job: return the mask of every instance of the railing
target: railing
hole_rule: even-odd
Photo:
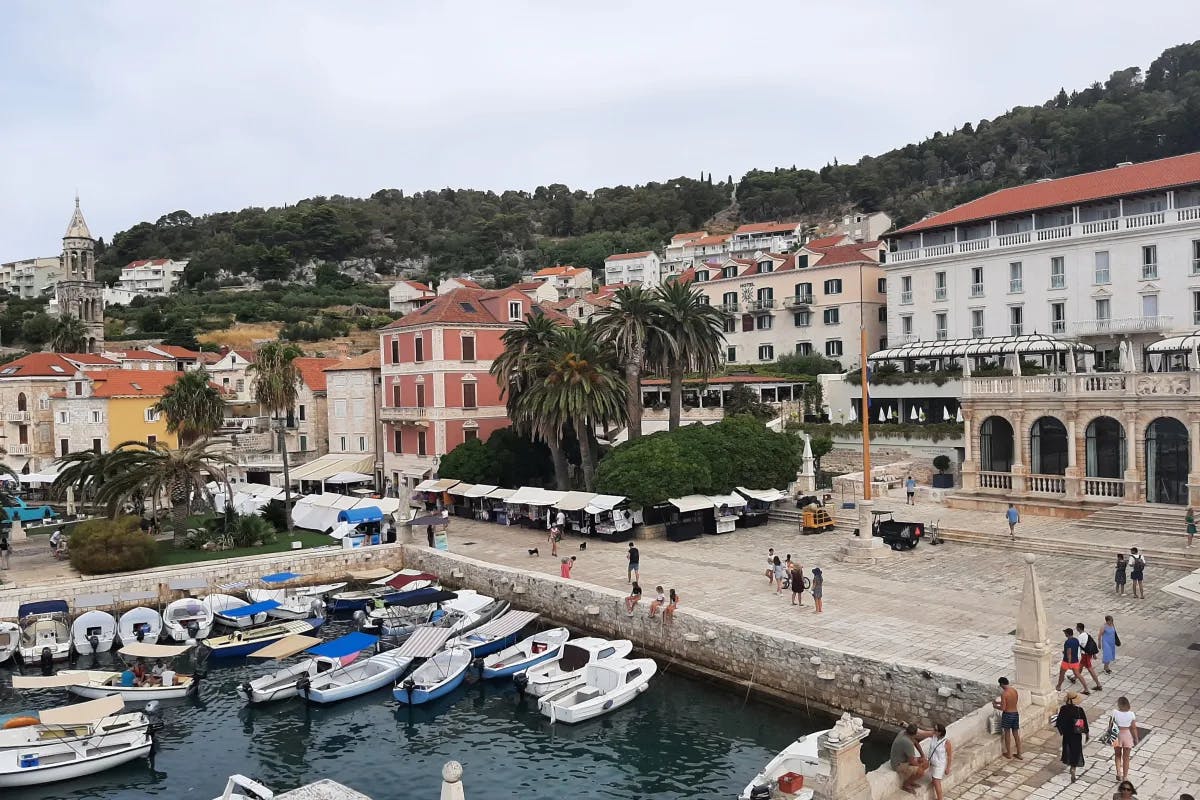
[[[1085,235],[1115,231],[1119,228],[1119,219],[1114,218],[1081,223],[1081,232]]]
[[[935,333],[935,338],[939,340],[944,340],[948,339],[948,328],[938,328]]]
[[[8,422],[21,423],[27,423],[31,420],[31,415],[29,411],[15,411],[11,412],[5,412],[3,415],[3,419]]]
[[[1180,222],[1185,221],[1200,220],[1200,206],[1196,206],[1177,210],[1177,217]]]
[[[1047,494],[1066,494],[1066,480],[1064,476],[1055,475],[1031,474],[1026,476],[1026,486],[1028,491],[1036,493]]]
[[[912,291],[902,291],[900,297],[900,303],[903,305],[911,305],[913,302],[913,295]]]
[[[1031,233],[1027,231],[1001,235],[997,237],[999,247],[1005,247],[1019,245],[1031,242]]]
[[[1083,491],[1084,496],[1089,497],[1122,498],[1125,496],[1125,485],[1122,479],[1087,477],[1082,479]]]
[[[1051,274],[1050,279],[1050,289],[1065,289],[1065,274]]]
[[[949,243],[945,244],[931,246],[924,248],[924,253],[926,257],[950,254],[954,252],[955,247],[954,243]]]
[[[1051,334],[1065,334],[1066,328],[1066,324],[1065,320],[1053,320],[1051,323]]]
[[[1012,490],[1012,475],[1007,472],[1001,472],[979,471],[978,476],[979,488],[984,489],[991,489]]]
[[[27,444],[12,444],[4,446],[8,454],[17,456],[24,455],[29,455],[31,451],[31,445]]]
[[[980,239],[958,242],[958,252],[970,252],[989,249],[990,243],[990,239],[986,238]]]
[[[1068,225],[1037,230],[1036,235],[1037,241],[1051,241],[1066,238],[1070,238],[1072,234],[1072,226]]]
[[[380,409],[380,419],[387,421],[398,421],[424,419],[428,413],[428,407],[385,406]]]
[[[1027,376],[973,377],[962,378],[962,396],[967,397],[1007,397],[1036,396],[1040,399],[1055,396],[1062,398],[1098,396],[1126,397],[1132,400],[1151,396],[1177,398],[1182,401],[1187,401],[1200,395],[1200,372],[1165,372],[1161,373],[1101,373]]]
[[[888,254],[888,258],[891,263],[900,263],[921,258],[923,253],[920,247],[894,251]]]
[[[1023,281],[1020,279],[1010,279],[1009,293],[1023,293]]]
[[[752,311],[772,311],[775,307],[775,300],[772,298],[755,300],[747,304],[747,310]]]
[[[1171,328],[1174,317],[1167,315],[1147,317],[1130,317],[1099,319],[1079,321],[1074,323],[1074,333],[1079,336],[1163,331]]]
[[[739,305],[736,301],[732,303],[724,303],[719,306],[719,308],[722,312],[732,314],[738,313],[739,309]]]
[[[1155,262],[1154,264],[1143,264],[1141,272],[1142,276],[1142,280],[1158,280],[1158,266]]]
[[[935,287],[934,296],[935,301],[943,301],[947,300],[947,293],[948,295],[947,287]]]
[[[984,295],[984,284],[972,284],[970,290],[970,296],[974,298],[983,297]]]
[[[785,298],[784,305],[789,307],[806,306],[813,304],[813,299],[812,295],[796,295]]]
[[[1138,228],[1156,225],[1162,225],[1165,221],[1165,212],[1154,212],[1125,217],[1125,228]]]

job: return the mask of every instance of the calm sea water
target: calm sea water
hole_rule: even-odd
[[[727,689],[661,670],[645,693],[628,706],[602,718],[576,726],[552,725],[537,712],[535,698],[520,699],[510,681],[477,682],[435,703],[414,708],[397,705],[384,690],[329,707],[308,707],[297,699],[249,709],[233,693],[239,682],[272,670],[272,665],[239,660],[227,664],[214,660],[197,699],[164,706],[164,729],[158,733],[159,746],[152,766],[144,760],[73,782],[4,792],[5,800],[126,799],[150,797],[209,800],[220,795],[228,775],[241,772],[280,792],[319,778],[333,778],[379,800],[432,800],[439,796],[441,766],[450,759],[462,762],[468,800],[534,800],[569,797],[662,800],[734,797],[763,764],[799,735],[830,726],[827,718],[744,699]],[[0,715],[78,702],[60,690],[14,693],[8,673],[0,669]],[[883,762],[886,742],[870,741],[864,753],[870,767]],[[322,629],[327,639],[349,629],[347,623],[331,622]]]

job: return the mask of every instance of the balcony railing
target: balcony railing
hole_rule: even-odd
[[[977,473],[978,475],[979,489],[995,489],[1011,491],[1012,487],[1012,475],[1007,472],[999,472],[981,471]]]
[[[1123,498],[1125,494],[1125,485],[1123,479],[1087,477],[1082,479],[1083,494],[1088,497]]]
[[[407,421],[425,419],[428,414],[428,408],[423,406],[416,406],[412,407],[402,406],[385,406],[380,409],[380,419],[387,421]]]
[[[1200,372],[1162,372],[1158,373],[1089,373],[1027,376],[971,377],[962,379],[961,388],[963,398],[1013,398],[1030,397],[1042,402],[1056,397],[1061,400],[1076,398],[1126,398],[1132,403],[1151,395],[1157,398],[1175,398],[1185,403],[1195,402],[1200,396]]]
[[[732,303],[724,303],[719,306],[719,308],[722,312],[730,314],[736,314],[739,310],[739,305],[736,301]]]
[[[1050,279],[1050,289],[1065,289],[1065,274],[1051,274]]]
[[[1065,320],[1053,320],[1051,323],[1051,334],[1065,334],[1066,330],[1066,324]]]
[[[911,305],[913,302],[913,295],[912,291],[902,291],[900,295],[900,303],[903,305]]]
[[[1061,495],[1066,493],[1066,480],[1064,476],[1060,475],[1053,475],[1031,474],[1026,477],[1026,487],[1028,491],[1041,494],[1052,494]]]
[[[775,300],[772,298],[765,298],[752,301],[747,304],[747,310],[753,312],[762,312],[771,313],[775,308]]]
[[[791,307],[808,306],[813,303],[813,299],[812,295],[796,295],[785,298],[784,303],[785,307]]]
[[[1009,293],[1023,293],[1023,281],[1020,279],[1010,279]]]
[[[934,293],[934,297],[935,301],[946,301],[948,293],[947,288],[943,286],[944,287],[935,287]]]
[[[1173,316],[1128,317],[1086,320],[1076,322],[1073,327],[1075,335],[1079,336],[1155,332],[1160,332],[1170,330],[1173,323]]]
[[[970,290],[970,297],[975,298],[984,297],[984,287],[981,283],[979,284],[972,284]]]
[[[17,456],[24,455],[29,455],[31,451],[31,444],[9,444],[4,446],[8,454]]]
[[[3,419],[8,422],[19,423],[26,423],[30,422],[31,416],[30,412],[26,410],[27,411],[17,411],[5,412],[3,415]]]

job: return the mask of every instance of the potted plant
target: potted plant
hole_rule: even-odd
[[[946,473],[952,463],[948,455],[942,454],[935,457],[932,461],[933,466],[938,470],[938,474],[932,476],[932,484],[933,488],[946,489],[954,488],[954,476]]]

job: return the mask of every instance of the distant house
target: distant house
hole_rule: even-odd
[[[478,290],[483,288],[479,283],[465,276],[453,277],[444,279],[438,284],[437,293],[440,296],[448,294],[458,289],[473,289]]]
[[[800,222],[766,222],[745,224],[735,229],[729,240],[730,254],[750,256],[755,252],[778,253],[787,252],[801,242],[803,226]]]
[[[435,299],[438,295],[430,287],[420,282],[408,280],[400,280],[389,291],[389,311],[406,314],[419,308]]]
[[[178,261],[164,258],[136,260],[126,265],[114,285],[105,289],[105,304],[129,304],[135,297],[142,296],[155,297],[170,294],[182,280],[188,260]]]
[[[624,283],[637,283],[650,287],[658,285],[662,279],[661,259],[653,250],[610,255],[605,261],[605,271],[604,280],[605,284]]]
[[[175,364],[174,369],[178,371],[194,370],[206,364],[203,353],[178,346],[161,344],[150,346],[146,348],[148,352],[158,354],[174,360]]]
[[[557,300],[572,297],[580,297],[592,290],[592,273],[590,269],[566,265],[544,268],[535,272],[532,277],[533,281],[549,285],[555,289],[556,295],[548,300]]]
[[[151,349],[131,349],[120,351],[106,351],[104,355],[108,358],[117,362],[122,369],[139,370],[161,370],[176,371],[176,357]]]
[[[552,282],[531,280],[525,282],[519,283],[509,287],[522,292],[537,302],[547,304],[553,303],[558,301],[559,295],[558,291]]]

